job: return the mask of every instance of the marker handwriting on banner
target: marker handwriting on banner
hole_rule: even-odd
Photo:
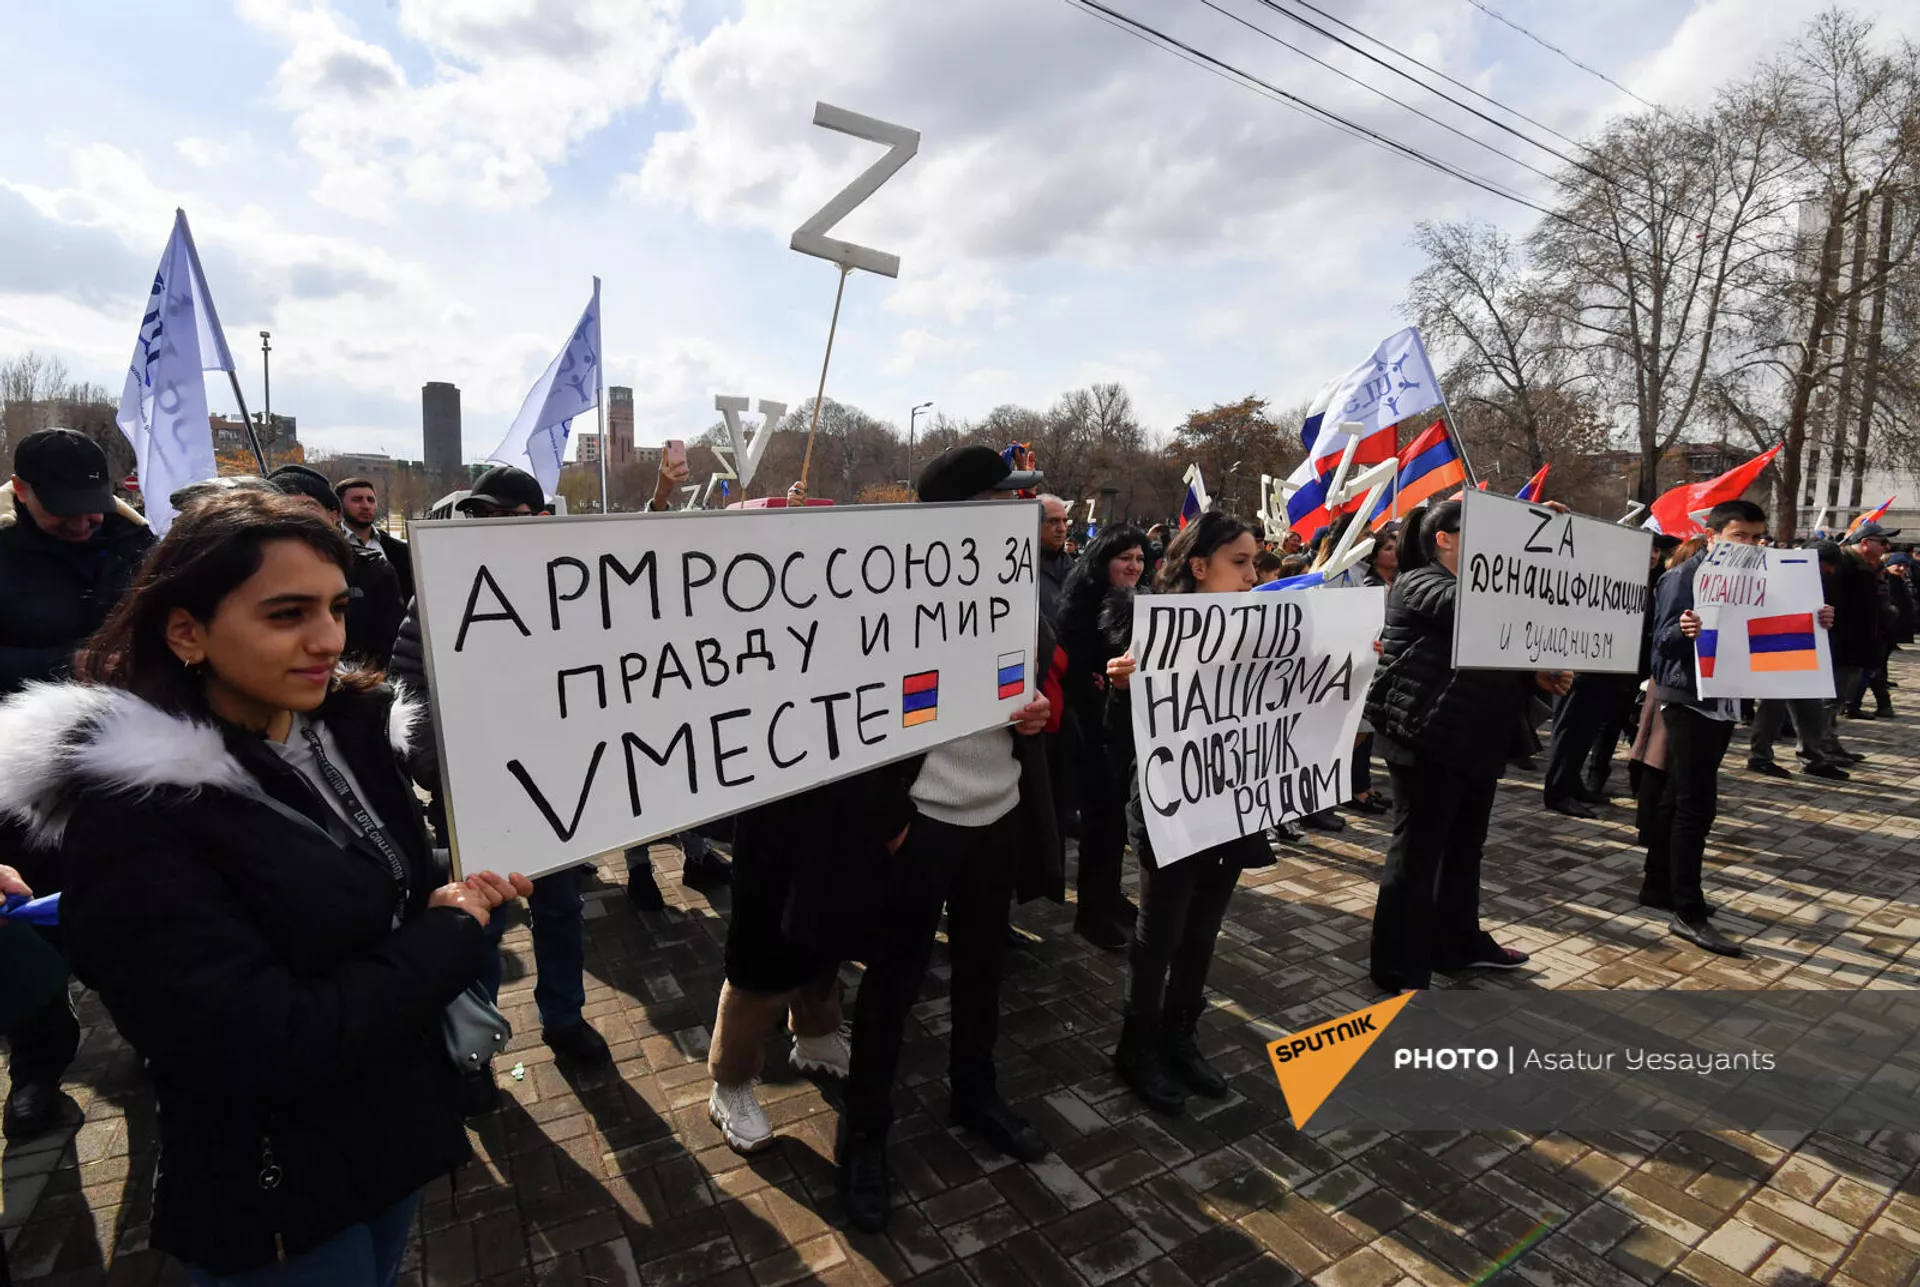
[[[1641,623],[1649,606],[1648,563],[1650,536],[1599,521],[1474,491],[1464,499],[1461,604],[1456,614],[1455,665],[1484,668],[1544,668],[1624,672],[1637,668]]]
[[[1135,605],[1134,650],[1139,666],[1130,688],[1140,787],[1157,858],[1174,859],[1327,807],[1344,798],[1358,709],[1373,668],[1383,595],[1377,590],[1325,591],[1283,596],[1265,594],[1143,597]]]
[[[466,566],[437,569],[434,679],[460,830],[471,853],[475,819],[526,809],[541,825],[521,842],[606,848],[674,830],[923,749],[999,721],[1026,699],[1035,627],[1035,559],[1031,505],[916,511],[912,525],[876,509],[524,524],[500,540],[501,526],[424,530],[430,548],[463,546]]]
[[[1764,607],[1769,583],[1766,548],[1726,542],[1716,542],[1708,547],[1696,572],[1694,586],[1695,599],[1698,604],[1728,604]]]

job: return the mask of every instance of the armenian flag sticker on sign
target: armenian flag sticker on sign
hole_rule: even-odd
[[[935,670],[906,676],[903,680],[902,693],[903,726],[912,727],[937,720],[939,671]]]
[[[997,673],[998,697],[1004,700],[1022,695],[1025,688],[1025,658],[1021,651],[999,655],[997,659]]]
[[[1751,672],[1767,672],[1818,671],[1819,659],[1815,640],[1813,615],[1802,613],[1750,619],[1748,623],[1748,637]]]

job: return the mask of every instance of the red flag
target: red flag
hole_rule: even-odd
[[[1698,484],[1685,484],[1663,493],[1652,504],[1644,526],[1663,534],[1685,539],[1701,532],[1703,528],[1689,515],[1741,497],[1782,449],[1777,445],[1761,455],[1713,479]]]

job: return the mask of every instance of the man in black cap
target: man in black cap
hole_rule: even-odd
[[[347,610],[345,659],[360,659],[382,670],[388,666],[406,610],[398,576],[390,562],[379,552],[354,545],[354,557],[348,576],[350,598]],[[267,480],[285,494],[311,500],[334,527],[341,527],[340,503],[332,484],[318,471],[300,464],[288,464],[273,470]]]
[[[1847,538],[1846,544],[1873,573],[1876,592],[1876,658],[1866,669],[1862,679],[1849,698],[1846,713],[1850,719],[1894,718],[1895,714],[1890,697],[1886,668],[1888,658],[1893,650],[1899,615],[1890,587],[1886,561],[1891,551],[1891,538],[1901,535],[1899,529],[1889,528],[1872,519],[1859,524]],[[1869,691],[1875,696],[1876,704],[1872,711],[1863,711],[1863,701]]]
[[[892,887],[873,894],[885,904],[873,910],[887,928],[869,958],[857,1000],[851,1061],[838,1145],[839,1185],[852,1224],[866,1231],[885,1225],[891,1201],[885,1146],[893,1115],[891,1096],[907,1018],[926,973],[944,905],[951,958],[950,1119],[1021,1161],[1038,1162],[1048,1150],[1044,1137],[1001,1098],[992,1054],[997,1036],[999,980],[1013,897],[1064,899],[1063,860],[1041,734],[1051,720],[1051,704],[1044,694],[1015,714],[1010,727],[992,728],[944,744],[900,768],[882,813],[910,820],[893,844]],[[1036,471],[1015,471],[991,448],[970,445],[943,452],[925,467],[916,484],[921,502],[1006,500],[1042,482]],[[1044,618],[1039,620],[1038,672],[1046,672],[1055,642]]]
[[[112,496],[107,457],[99,445],[81,433],[57,428],[31,433],[17,445],[12,481],[0,488],[0,697],[14,693],[30,682],[52,680],[66,674],[77,647],[96,630],[125,593],[155,539],[142,516]],[[65,989],[56,999],[8,1032],[11,1085],[0,1124],[7,1138],[23,1138],[61,1125],[67,1103],[58,1086],[77,1049],[80,1030]],[[0,862],[17,867],[39,895],[57,892],[62,884],[48,854],[27,851],[18,829],[0,823]]]

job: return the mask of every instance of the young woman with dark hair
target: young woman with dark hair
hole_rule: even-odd
[[[1131,730],[1123,726],[1108,735],[1106,663],[1126,649],[1125,639],[1115,644],[1101,629],[1102,609],[1117,597],[1129,602],[1145,568],[1148,539],[1140,529],[1122,523],[1101,531],[1067,577],[1062,590],[1057,634],[1068,658],[1062,693],[1078,744],[1074,749],[1080,792],[1081,825],[1075,930],[1094,945],[1113,951],[1127,946],[1137,911],[1122,892]]]
[[[1123,1028],[1114,1057],[1117,1074],[1152,1108],[1169,1114],[1182,1111],[1189,1091],[1213,1098],[1225,1097],[1228,1084],[1198,1050],[1197,1025],[1205,1006],[1204,988],[1226,909],[1242,868],[1271,864],[1274,854],[1264,835],[1251,835],[1160,866],[1147,834],[1137,780],[1129,757],[1128,831],[1142,871],[1142,902],[1129,958],[1129,980]],[[1188,525],[1169,546],[1154,588],[1164,594],[1244,593],[1254,587],[1253,560],[1258,547],[1252,528],[1230,516],[1210,511]],[[1115,693],[1109,717],[1130,728],[1130,709],[1124,697],[1136,666],[1129,650],[1109,661],[1107,671]],[[1109,629],[1122,647],[1130,640],[1131,613],[1109,612]]]
[[[37,687],[0,703],[0,811],[28,826],[35,844],[57,850],[67,876],[61,920],[75,974],[99,993],[115,1024],[145,1061],[159,1098],[160,1154],[150,1241],[185,1261],[195,1284],[339,1283],[370,1286],[394,1282],[423,1186],[469,1158],[457,1073],[439,1027],[443,1011],[480,973],[490,912],[531,889],[524,877],[482,873],[447,884],[429,850],[418,803],[397,762],[414,713],[373,675],[340,672],[350,552],[341,534],[303,502],[246,490],[202,499],[181,514],[130,593],[79,655],[75,682]]]
[[[1565,691],[1569,676],[1455,669],[1451,665],[1462,506],[1448,500],[1405,518],[1398,551],[1400,571],[1388,598],[1379,667],[1368,693],[1365,715],[1374,730],[1393,783],[1393,825],[1373,921],[1371,956],[1372,981],[1387,991],[1428,987],[1432,973],[1478,968],[1516,969],[1528,959],[1527,953],[1500,946],[1479,926],[1479,873],[1488,820],[1512,731],[1532,690]]]

